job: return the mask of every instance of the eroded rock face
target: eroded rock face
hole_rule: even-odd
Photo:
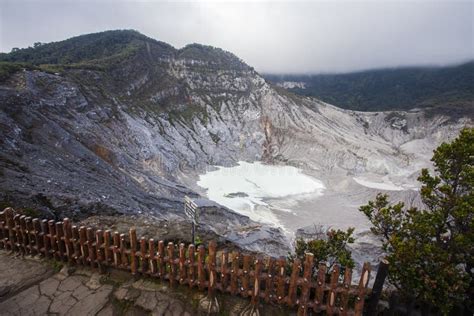
[[[142,49],[104,70],[70,69],[55,75],[38,71],[25,71],[16,74],[0,87],[0,201],[14,206],[34,209],[50,217],[69,217],[79,220],[92,215],[113,216],[124,214],[137,214],[160,220],[184,220],[182,200],[185,194],[195,197],[204,193],[196,184],[197,176],[213,165],[231,165],[241,160],[294,165],[324,181],[328,192],[342,197],[358,194],[359,198],[355,203],[373,197],[374,190],[363,189],[351,180],[353,176],[364,175],[387,176],[396,181],[414,181],[420,168],[428,165],[432,149],[441,142],[455,136],[461,127],[472,123],[470,118],[443,114],[427,117],[424,111],[369,113],[346,111],[313,99],[298,97],[271,86],[251,68],[230,53],[198,45],[191,45],[180,50],[148,41]],[[256,223],[225,208],[214,205],[204,209],[203,224],[205,228],[253,250],[264,250],[276,255],[287,253],[288,244],[280,230]],[[412,199],[412,193],[400,192],[396,197],[405,200]]]

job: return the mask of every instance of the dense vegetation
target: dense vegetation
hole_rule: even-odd
[[[389,276],[391,283],[397,287],[400,292],[408,298],[415,298],[418,302],[437,307],[444,314],[448,314],[457,304],[462,304],[467,312],[473,313],[474,280],[474,127],[462,130],[459,137],[449,144],[443,143],[434,152],[433,161],[436,174],[432,176],[426,168],[422,170],[419,180],[422,184],[420,192],[425,209],[405,208],[403,203],[391,204],[386,195],[379,194],[375,200],[360,208],[373,225],[372,232],[380,237],[390,265]]]
[[[289,90],[300,95],[312,96],[334,105],[347,109],[367,111],[394,110],[392,109],[404,110],[421,107],[445,105],[456,106],[474,106],[474,61],[457,66],[434,68],[407,68],[376,70],[344,74],[322,75],[265,75],[266,79],[276,83],[286,81],[305,82],[306,88],[293,88]]]
[[[14,49],[10,54],[0,54],[0,61],[11,62],[26,62],[34,65],[51,64],[60,64],[64,65],[102,59],[133,50],[138,46],[147,41],[158,42],[132,30],[116,30],[78,36],[62,41],[45,44],[35,43],[34,47],[30,47],[22,49]]]

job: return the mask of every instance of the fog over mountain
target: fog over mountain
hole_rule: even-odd
[[[107,1],[43,1],[3,0],[0,5],[0,51],[9,52],[12,48],[32,46],[34,42],[51,42],[82,34],[112,29],[134,29],[179,48],[191,43],[200,43],[223,48],[236,54],[259,72],[274,73],[298,73],[345,72],[357,70],[413,65],[444,65],[466,61],[474,58],[473,29],[473,2],[440,0],[386,1],[213,1],[170,2],[166,1],[114,1],[113,6]]]

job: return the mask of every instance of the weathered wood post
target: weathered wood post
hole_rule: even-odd
[[[105,253],[104,255],[105,250],[103,247],[103,231],[101,230],[97,230],[96,233],[96,251],[97,263],[99,270],[100,273],[105,273],[104,259],[105,255]]]
[[[90,227],[86,227],[87,246],[89,258],[88,259],[91,268],[95,268],[96,264],[96,251],[94,245],[95,238],[93,229]]]
[[[11,251],[15,251],[15,243],[16,241],[14,231],[13,211],[13,209],[12,208],[8,208],[4,210],[5,214],[5,217],[6,225],[8,228],[8,242],[6,248]]]
[[[261,262],[264,261],[260,258],[255,259],[255,267],[253,281],[253,285],[252,298],[251,302],[254,310],[258,309],[258,307],[260,299],[260,286],[262,267],[263,263]]]
[[[298,311],[298,315],[308,315],[308,308],[307,306],[310,294],[312,274],[313,272],[313,267],[314,255],[311,253],[305,253],[305,259],[303,275],[303,283]]]
[[[41,233],[41,225],[39,219],[35,218],[34,220],[33,218],[33,225],[35,242],[36,250],[36,254],[41,254],[41,250],[43,247],[43,239]]]
[[[186,256],[186,252],[185,245],[184,243],[180,243],[179,248],[179,282],[180,284],[184,284],[186,281]]]
[[[56,222],[55,224],[55,228],[57,236],[58,253],[58,257],[60,261],[65,261],[65,247],[63,238],[64,236],[63,227],[63,223],[61,222]]]
[[[17,237],[17,247],[19,248],[23,255],[27,254],[26,253],[26,248],[24,242],[24,234],[21,223],[22,219],[22,215],[17,214],[14,216],[15,228],[15,229]],[[23,219],[24,221],[24,216]]]
[[[225,249],[224,249],[221,254],[221,276],[220,280],[221,282],[222,292],[227,292],[228,284],[229,286],[228,265],[228,251]]]
[[[278,273],[277,294],[278,303],[282,303],[285,298],[286,275],[285,267],[286,265],[286,261],[284,257],[280,257],[278,260],[278,265],[277,269]]]
[[[321,308],[324,296],[325,284],[325,280],[326,272],[327,268],[326,263],[322,262],[319,265],[317,277],[317,284],[313,308],[316,313],[320,311],[318,310]]]
[[[150,272],[153,277],[157,272],[157,267],[155,257],[156,256],[155,243],[153,238],[150,238],[148,242],[149,258],[149,262]]]
[[[271,257],[268,259],[267,272],[265,284],[265,302],[269,303],[273,298],[274,297],[273,293],[274,285],[274,279],[275,281],[274,274],[275,276],[274,272],[275,260]]]
[[[292,265],[292,269],[288,293],[288,298],[287,302],[288,306],[292,307],[296,304],[297,284],[299,274],[301,265],[300,260],[301,259],[295,258]]]
[[[176,268],[174,260],[174,244],[171,242],[169,242],[167,247],[168,255],[169,272],[168,277],[169,277],[170,287],[171,287],[175,284],[176,278]]]
[[[132,274],[132,275],[136,275],[137,269],[136,255],[137,247],[137,239],[136,232],[135,228],[131,228],[129,231],[130,245],[130,270]]]
[[[164,250],[164,241],[162,240],[161,239],[158,243],[158,276],[162,279],[160,280],[164,280],[166,273],[165,253]]]
[[[188,262],[189,272],[188,276],[189,286],[191,289],[194,285],[196,280],[195,267],[195,247],[192,243],[188,248]]]
[[[45,219],[41,221],[41,227],[43,239],[44,249],[44,254],[46,258],[50,258],[51,257],[50,248],[50,243],[49,228],[48,221]]]
[[[71,264],[74,262],[73,253],[74,251],[73,246],[71,242],[72,235],[72,231],[71,224],[68,218],[63,219],[63,226],[64,238],[67,261]]]
[[[249,278],[250,266],[252,259],[250,255],[246,254],[244,255],[243,256],[243,268],[241,278],[241,294],[244,298],[249,296]]]
[[[53,220],[49,220],[48,223],[49,234],[50,248],[52,251],[52,256],[54,259],[58,259],[58,247],[57,243],[55,225],[55,221]]]
[[[389,262],[384,257],[380,262],[372,289],[372,292],[368,300],[367,313],[365,313],[369,316],[375,316],[377,313],[377,307],[383,288],[384,283],[386,278],[388,274]]]
[[[147,273],[148,269],[147,251],[146,246],[147,246],[147,242],[145,237],[141,237],[140,240],[140,272],[144,275]]]
[[[205,255],[205,247],[201,244],[198,248],[198,284],[199,290],[203,291],[205,287],[205,283],[206,279],[204,267]]]
[[[341,292],[341,299],[340,314],[343,315],[347,315],[348,313],[349,292],[352,280],[352,269],[350,269],[346,267],[344,273],[343,288]]]
[[[329,315],[333,315],[334,313],[334,309],[336,298],[336,290],[340,272],[340,269],[338,265],[334,265],[331,273],[330,284],[327,300],[326,309],[326,314]]]
[[[26,232],[28,240],[28,249],[30,254],[33,255],[35,254],[36,247],[35,240],[34,229],[31,217],[26,217],[25,220],[26,228]]]
[[[216,250],[217,244],[213,241],[212,240],[209,244],[209,255],[207,264],[209,277],[208,290],[209,299],[213,300],[215,293],[215,287],[217,279],[216,268]]]
[[[121,233],[123,234],[120,234],[120,266],[124,269],[128,269],[129,260],[127,254],[127,243],[125,234]]]
[[[104,253],[105,265],[108,266],[111,264],[112,258],[112,254],[110,242],[111,240],[111,231],[109,230],[105,230],[104,235]]]
[[[113,255],[114,267],[118,269],[121,263],[120,248],[120,236],[119,232],[115,231],[113,235]]]
[[[73,226],[72,227],[72,242],[74,254],[74,261],[77,265],[78,264],[82,263],[81,258],[81,253],[79,239],[80,239],[79,234],[79,228],[75,225]]]
[[[87,265],[88,259],[87,237],[87,235],[86,227],[82,225],[79,229],[79,239],[81,255],[81,262],[83,266]]]
[[[240,266],[239,262],[240,258],[240,253],[236,252],[233,252],[232,261],[231,276],[230,293],[233,295],[237,294],[238,288],[238,278]]]
[[[365,298],[365,295],[368,284],[370,277],[370,266],[368,262],[364,263],[358,289],[358,294],[356,298],[355,309],[355,315],[361,315],[363,314],[363,310]]]

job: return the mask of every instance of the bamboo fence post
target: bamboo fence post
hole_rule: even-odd
[[[352,269],[346,268],[345,268],[343,285],[343,289],[341,292],[341,299],[340,314],[344,316],[348,314],[349,291],[351,285],[352,277]]]
[[[271,256],[268,260],[267,274],[266,278],[265,287],[265,300],[268,304],[273,298],[274,279],[274,269],[275,261]]]
[[[43,242],[41,232],[41,227],[39,219],[35,218],[33,221],[34,236],[35,240],[36,254],[41,254],[41,250],[43,246]]]
[[[158,274],[161,279],[164,280],[166,272],[165,259],[164,245],[164,241],[162,240],[160,240],[158,244]]]
[[[58,250],[59,260],[61,261],[65,261],[65,255],[64,257],[65,251],[65,250],[63,238],[64,234],[63,229],[63,223],[61,222],[56,222],[55,225],[56,232],[57,238]]]
[[[212,298],[214,297],[215,293],[215,285],[217,280],[216,267],[216,250],[217,244],[213,241],[212,240],[209,244],[209,255],[207,264],[208,268],[209,279],[208,290],[208,295]]]
[[[129,232],[130,244],[130,270],[132,274],[132,275],[136,275],[137,271],[136,255],[137,247],[137,242],[136,229],[134,228],[130,228]]]
[[[301,264],[300,260],[301,259],[295,258],[293,262],[292,269],[289,286],[287,304],[291,307],[292,307],[296,304],[297,284],[298,279],[301,266]]]
[[[174,259],[174,244],[171,242],[169,242],[167,247],[168,255],[169,271],[168,278],[169,276],[170,287],[171,287],[175,284],[176,278],[176,269]]]
[[[145,237],[141,237],[140,240],[140,264],[141,272],[144,276],[147,273],[148,269],[147,248],[146,250],[147,245],[147,241]]]
[[[103,241],[103,231],[101,230],[97,230],[96,233],[96,251],[97,263],[100,273],[105,273],[105,271],[103,263],[105,255],[104,256]]]
[[[182,284],[186,282],[186,252],[185,245],[184,243],[180,243],[179,248],[179,283]]]
[[[315,298],[313,308],[315,312],[319,312],[321,308],[323,302],[325,287],[325,279],[327,267],[325,263],[319,263],[318,273],[317,278],[317,284],[315,294]]]
[[[112,254],[110,242],[111,240],[111,231],[109,230],[105,230],[104,235],[104,255],[105,263],[107,266],[111,265],[112,258]]]
[[[54,259],[58,259],[58,249],[56,237],[55,224],[54,220],[49,220],[48,223],[49,233],[50,247],[52,251],[52,256]]]
[[[80,243],[81,255],[81,259],[82,265],[86,266],[88,262],[88,256],[89,256],[87,244],[87,232],[86,227],[82,226],[79,229]]]
[[[260,258],[257,258],[255,261],[254,279],[254,283],[251,302],[254,308],[254,309],[258,308],[260,297],[260,281],[262,269],[262,261],[264,261]]]
[[[189,276],[188,278],[189,282],[189,287],[191,288],[194,286],[196,278],[195,271],[195,247],[192,243],[188,248],[188,256]]]
[[[77,264],[82,264],[81,255],[80,245],[79,240],[80,240],[79,233],[79,228],[75,225],[73,226],[72,227],[72,242],[74,254],[74,262]]]
[[[239,269],[240,265],[239,263],[240,257],[240,253],[234,251],[232,259],[231,278],[230,292],[233,295],[237,294],[238,286],[238,281]]]
[[[88,227],[87,229],[86,227],[87,246],[89,258],[88,259],[91,268],[93,268],[97,265],[95,265],[96,257],[96,252],[94,248],[94,243],[95,239],[94,232],[92,228]]]
[[[151,275],[155,275],[157,273],[156,262],[155,258],[156,254],[154,239],[150,238],[148,242],[149,256],[149,263],[150,271]]]
[[[65,242],[66,254],[68,261],[71,265],[74,262],[73,253],[74,252],[73,245],[71,242],[72,235],[72,231],[71,224],[68,218],[65,218],[63,221],[64,241]]]
[[[303,275],[303,283],[300,301],[298,311],[298,315],[308,315],[308,308],[307,306],[310,294],[311,285],[312,281],[313,266],[314,256],[312,253],[305,253],[305,259]]]
[[[330,282],[330,286],[327,299],[326,310],[326,314],[329,315],[333,315],[334,313],[334,307],[336,299],[336,290],[338,282],[340,270],[338,265],[334,265],[331,275]]]
[[[120,236],[119,232],[115,231],[113,235],[113,256],[114,266],[115,268],[119,268],[121,264],[121,257],[119,256],[120,248]]]
[[[50,248],[50,238],[48,221],[44,219],[44,220],[41,221],[41,227],[43,239],[44,251],[44,255],[46,258],[50,258],[51,257]]]
[[[121,233],[123,234],[120,234],[120,267],[122,267],[124,269],[128,269],[128,266],[129,260],[127,256],[127,244],[125,234]]]
[[[370,266],[368,262],[364,263],[360,280],[358,288],[358,294],[356,298],[355,309],[355,315],[362,315],[363,311],[364,303],[365,299],[365,295],[367,287],[370,277]]]
[[[371,295],[370,295],[367,308],[367,316],[375,316],[377,313],[377,307],[383,288],[384,283],[386,278],[388,274],[389,262],[384,257],[380,262],[372,289]]]
[[[220,268],[221,276],[220,280],[221,282],[221,288],[222,292],[227,292],[229,276],[228,278],[228,251],[225,249],[224,249],[221,254],[221,270]]]
[[[201,244],[198,248],[198,286],[199,290],[203,291],[205,288],[205,284],[206,278],[204,269],[205,251],[205,247]]]
[[[286,270],[285,272],[286,261],[284,257],[280,257],[278,260],[278,278],[277,291],[277,295],[278,303],[280,303],[284,300],[285,296],[286,278]]]
[[[249,295],[249,280],[250,264],[252,259],[250,255],[244,253],[243,258],[243,267],[241,277],[241,289],[240,289],[242,297],[248,297]]]

